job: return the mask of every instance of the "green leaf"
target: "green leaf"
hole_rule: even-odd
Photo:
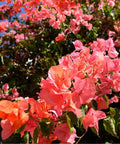
[[[71,125],[73,126],[77,124],[77,116],[72,112],[68,112],[67,114],[69,117],[71,121]]]
[[[30,134],[27,130],[26,132],[25,130],[24,139],[25,144],[29,144],[30,142]]]
[[[25,123],[24,125],[20,127],[20,128],[16,130],[16,133],[19,133],[24,130],[25,126]]]
[[[31,107],[31,106],[28,102],[28,109],[24,111],[26,112],[24,113],[28,113]]]
[[[112,75],[113,75],[113,71],[109,71],[108,73]]]
[[[84,105],[80,106],[81,112],[83,117],[84,117],[86,112],[88,109],[88,104],[82,104]]]
[[[1,60],[1,62],[4,66],[4,60],[2,55],[0,54]]]
[[[67,120],[67,124],[68,124],[70,130],[70,134],[72,134],[73,130],[73,127],[71,125],[71,120],[69,116],[67,114],[66,116]]]
[[[118,138],[115,128],[115,122],[113,118],[109,117],[105,118],[107,119],[104,119],[103,123],[105,130],[113,136],[117,138]]]
[[[38,138],[40,131],[39,127],[36,127],[33,134],[33,140],[35,144],[38,144]]]
[[[48,139],[49,139],[49,136],[53,128],[53,123],[48,120],[47,118],[43,118],[40,122],[39,124],[40,128],[41,131],[44,136]]]
[[[92,108],[93,106],[94,110],[97,110],[97,106],[98,108],[97,103],[95,100],[92,100],[91,102],[92,104]]]
[[[116,108],[114,108],[115,110],[115,114],[114,118],[116,122],[116,123],[120,121],[120,109]]]
[[[89,74],[88,76],[87,72],[84,78],[89,78]]]
[[[104,143],[107,144],[111,144],[113,143],[107,142]]]
[[[120,109],[116,108],[110,107],[110,117],[114,118],[116,131],[120,131]]]
[[[110,114],[113,118],[114,117],[116,113],[115,108],[110,107]]]
[[[94,127],[90,127],[90,128],[94,134],[96,134],[98,137],[99,135]]]
[[[119,123],[118,121],[117,126],[118,131],[120,131],[120,121]]]
[[[104,94],[103,97],[107,104],[108,106],[109,102],[109,101],[106,94]]]

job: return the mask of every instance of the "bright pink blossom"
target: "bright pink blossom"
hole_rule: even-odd
[[[98,121],[101,119],[107,118],[106,117],[105,113],[101,111],[95,110],[92,108],[90,108],[90,109],[87,113],[82,120],[83,125],[87,131],[88,127],[94,127],[96,129],[97,133],[99,132]]]
[[[14,97],[18,97],[19,95],[19,94],[16,88],[13,88],[12,91],[12,93]]]
[[[47,80],[42,80],[41,83],[41,89],[42,89],[39,95],[42,98],[46,100],[46,102],[50,104],[56,106],[54,105],[60,106],[64,105],[67,101],[68,103],[69,98],[71,94],[70,90],[69,92],[69,88],[71,85],[71,79],[69,77],[69,71],[64,70],[61,66],[54,66],[52,67],[51,67],[48,73],[49,78],[48,76]]]
[[[4,22],[0,22],[0,32],[2,32],[6,31],[8,26],[8,22],[6,21]]]
[[[59,41],[65,41],[66,39],[65,38],[65,34],[63,33],[62,33],[58,34],[58,36],[54,39],[58,42]]]
[[[117,93],[118,92],[120,91],[120,73],[116,72],[118,73],[114,73],[112,77],[113,77],[113,81],[114,89]]]
[[[102,9],[104,5],[105,4],[103,0],[101,0],[101,1],[98,5],[98,9]]]
[[[3,100],[1,101],[0,102],[0,118],[2,118],[1,125],[3,129],[2,132],[2,139],[4,140],[6,139],[13,133],[27,122],[29,118],[28,114],[27,114],[19,108],[16,102],[12,102],[7,100]]]
[[[16,43],[18,43],[22,40],[26,39],[27,40],[29,38],[25,37],[25,36],[22,32],[21,34],[17,34],[15,35]]]
[[[115,46],[118,47],[120,46],[120,42],[119,39],[116,39],[114,42]]]
[[[77,40],[73,42],[75,49],[78,51],[84,48],[84,47],[81,41]]]
[[[115,3],[115,0],[106,0],[108,1],[108,5],[111,7],[114,7]]]
[[[97,103],[97,108],[98,110],[107,109],[108,108],[109,104],[108,105],[104,98],[102,96],[96,96],[96,99],[95,99]],[[109,103],[109,102],[108,103]]]
[[[4,140],[8,138],[14,133],[14,128],[13,130],[11,123],[10,125],[10,121],[6,119],[7,120],[2,120],[1,122],[1,126],[3,130],[2,129],[1,136],[3,140]]]
[[[95,96],[95,93],[96,91],[94,82],[91,80],[93,79],[87,78],[81,80],[81,79],[77,77],[76,76],[75,81],[73,84],[74,86],[72,99],[76,106],[77,107],[79,107],[83,104],[89,103]]]
[[[61,123],[63,124],[59,124],[55,129],[54,133],[57,137],[58,139],[65,143],[67,142],[68,143],[73,144],[75,141],[74,142],[75,138],[76,137],[77,137],[75,128],[72,133],[73,134],[70,134],[70,130],[68,124],[66,123]]]
[[[109,37],[115,37],[116,35],[116,33],[114,31],[108,30],[107,33]]]
[[[93,17],[93,15],[84,15],[83,18],[87,20],[91,20]]]
[[[2,88],[5,92],[9,90],[9,86],[8,83],[5,83]]]
[[[117,97],[116,95],[114,96],[109,100],[109,104],[114,103],[112,102],[117,103],[119,102],[119,100],[118,95]]]

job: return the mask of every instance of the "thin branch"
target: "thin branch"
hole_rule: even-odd
[[[84,134],[81,136],[76,138],[79,138],[77,142],[74,144],[78,144],[80,141],[84,136],[87,132],[87,129]]]

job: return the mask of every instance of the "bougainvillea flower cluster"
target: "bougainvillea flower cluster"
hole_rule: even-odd
[[[99,136],[100,129],[99,126],[100,121],[103,121],[103,125],[106,132],[119,139],[119,130],[120,112],[118,108],[114,108],[109,106],[119,103],[120,93],[120,58],[119,54],[120,50],[120,21],[117,16],[116,12],[120,6],[119,0],[99,0],[97,3],[89,0],[84,1],[72,0],[6,0],[6,4],[0,6],[0,17],[3,21],[0,21],[0,33],[5,36],[0,36],[0,71],[6,71],[0,75],[2,87],[0,90],[0,113],[1,137],[3,141],[18,133],[22,137],[28,133],[31,139],[31,143],[38,144],[44,143],[46,144],[54,142],[65,143],[71,144],[79,141],[89,129]],[[41,67],[44,66],[44,61],[47,61],[51,55],[57,62],[53,62],[54,66],[50,66],[46,77],[37,76],[42,72]],[[23,88],[25,93],[26,87],[24,81],[17,79],[15,82],[16,77],[23,74],[25,71],[25,77],[22,78],[29,83],[28,91],[35,90],[34,95],[25,97],[20,93]],[[10,85],[14,85],[19,83],[23,86],[10,88]],[[78,129],[85,133],[81,136],[78,135]],[[34,89],[33,85],[38,85],[39,82],[39,89]],[[14,74],[18,72],[20,68],[20,73],[14,78]],[[13,79],[13,81],[9,83],[10,75]],[[70,51],[66,55],[66,50],[75,49]],[[42,55],[47,55],[47,58],[43,58]],[[9,77],[7,83],[5,77]],[[110,18],[115,21],[111,23]],[[83,39],[84,32],[86,37]],[[64,54],[60,57],[59,53]],[[6,83],[2,83],[4,79]],[[96,16],[93,14],[97,12]]]
[[[111,94],[113,89],[116,93],[120,91],[120,83],[119,79],[120,75],[120,61],[117,57],[116,52],[115,56],[104,53],[110,49],[112,49],[115,51],[112,39],[105,40],[99,39],[93,42],[90,47],[83,46],[82,42],[78,41],[73,42],[75,46],[75,51],[70,54],[63,57],[59,60],[59,65],[55,66],[52,66],[48,72],[48,76],[46,80],[42,78],[41,85],[41,89],[38,100],[36,101],[32,98],[23,99],[16,98],[17,101],[12,102],[7,100],[0,101],[0,118],[2,118],[1,125],[3,129],[2,132],[2,138],[5,139],[9,137],[13,133],[22,126],[25,125],[24,131],[21,131],[21,135],[23,135],[25,131],[29,131],[32,137],[34,132],[37,128],[39,135],[38,136],[40,140],[43,139],[43,141],[50,142],[54,139],[58,139],[64,142],[68,142],[73,143],[76,136],[77,137],[75,129],[70,133],[69,126],[67,122],[60,122],[60,118],[65,111],[70,111],[74,113],[78,118],[82,118],[82,123],[86,130],[90,127],[94,127],[99,133],[98,120],[106,118],[106,114],[101,109],[107,109],[109,105],[114,102],[118,102],[118,99],[115,95],[111,99],[107,96],[108,104],[104,96],[107,94]],[[52,125],[49,135],[52,139],[47,140],[44,136],[40,131],[40,126],[39,122],[48,125]],[[85,104],[88,104],[88,108],[85,115],[82,115],[80,107]],[[96,110],[93,109],[91,104],[92,100],[96,101],[97,105],[98,106]],[[7,83],[3,87],[3,91],[8,91],[9,87]],[[16,90],[12,89],[13,96]],[[80,43],[79,49],[77,43]],[[107,48],[109,43],[109,49]],[[116,98],[117,100],[113,100]],[[46,121],[43,120],[46,119]]]

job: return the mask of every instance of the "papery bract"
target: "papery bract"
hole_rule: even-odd
[[[59,124],[55,129],[54,133],[57,137],[58,139],[65,143],[65,142],[72,143],[70,144],[74,143],[75,137],[77,137],[75,128],[72,133],[73,134],[70,134],[70,130],[68,124],[66,123],[62,123],[64,124]]]
[[[76,106],[79,107],[83,104],[89,103],[95,96],[95,93],[96,91],[94,82],[89,78],[86,78],[81,80],[81,79],[76,77],[75,80],[74,84],[73,82],[74,88],[72,99]]]
[[[7,83],[5,84],[4,84],[2,88],[4,91],[8,91],[9,87],[8,83]]]
[[[106,116],[104,112],[96,110],[96,111],[92,108],[90,108],[90,109],[87,114],[86,114],[82,120],[83,126],[86,128],[84,129],[88,129],[88,127],[94,127],[96,130],[98,134],[99,131],[98,122],[101,118],[102,119],[106,118]]]
[[[66,40],[65,37],[64,33],[62,33],[58,34],[58,36],[54,39],[58,42],[59,41],[65,41]]]
[[[14,129],[13,129],[11,124],[10,124],[9,120],[5,119],[7,120],[2,120],[1,122],[1,126],[3,130],[2,129],[1,136],[3,140],[4,140],[8,138],[14,133]]]
[[[6,31],[8,26],[8,22],[6,21],[4,22],[0,22],[0,32],[2,32]]]
[[[83,47],[83,45],[81,41],[77,40],[73,42],[74,45],[76,50],[81,50]]]
[[[102,96],[96,96],[96,99],[95,99],[97,103],[97,108],[98,110],[107,109],[108,108],[109,104],[108,105],[104,98]],[[109,100],[108,100],[109,101]],[[109,103],[109,102],[108,103]]]
[[[2,135],[2,139],[6,139],[14,132],[27,122],[29,118],[28,114],[27,114],[23,111],[21,111],[21,108],[20,110],[16,102],[12,102],[7,100],[4,100],[0,101],[0,118],[4,119],[2,121],[2,126],[3,130]],[[6,130],[9,128],[9,131]],[[7,135],[4,134],[7,133]]]
[[[48,73],[48,77],[47,80],[42,80],[41,85],[41,89],[42,89],[39,95],[41,99],[42,98],[45,99],[46,102],[54,106],[57,105],[57,106],[61,106],[68,101],[71,93],[69,90],[69,88],[71,85],[71,79],[69,77],[69,71],[64,70],[61,66],[55,66],[51,67]]]

